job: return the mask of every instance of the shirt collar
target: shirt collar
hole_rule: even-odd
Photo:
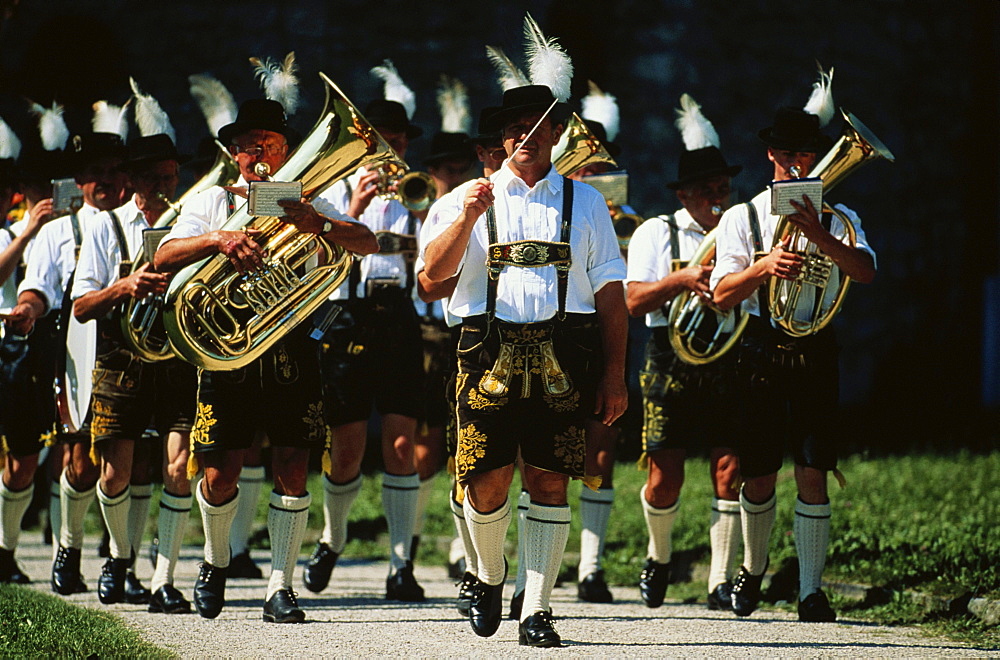
[[[513,186],[519,187],[523,190],[528,190],[527,184],[519,177],[514,172],[509,166],[504,166],[491,176],[491,180],[498,186],[508,190]],[[556,169],[553,164],[549,169],[546,175],[536,184],[536,188],[540,185],[547,186],[550,192],[553,194],[559,193],[562,189],[564,178],[556,172]]]

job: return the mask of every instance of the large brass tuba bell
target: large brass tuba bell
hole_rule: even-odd
[[[260,233],[255,239],[268,254],[263,269],[241,276],[224,255],[218,254],[184,268],[173,278],[167,294],[163,319],[173,348],[180,357],[202,368],[216,371],[235,370],[253,361],[314,312],[348,275],[354,255],[314,234],[302,232],[274,217],[252,217],[244,204],[226,221],[223,230],[257,229]],[[364,165],[376,164],[398,158],[389,146],[334,83],[321,73],[326,89],[326,103],[319,120],[284,165],[272,175],[275,181],[301,181],[304,197],[311,200],[329,186]]]
[[[436,184],[431,176],[424,172],[410,170],[408,165],[401,160],[397,159],[382,164],[377,170],[379,174],[379,179],[377,183],[378,195],[383,198],[399,201],[404,207],[411,211],[418,212],[428,209],[437,197]]]
[[[597,137],[593,134],[579,115],[574,111],[567,122],[565,129],[553,150],[552,161],[558,174],[567,176],[583,167],[596,163],[604,163],[615,169],[619,166]]]
[[[782,216],[775,227],[774,244],[779,244],[791,235],[790,248],[806,259],[796,279],[771,278],[768,288],[771,317],[787,334],[797,337],[806,336],[820,331],[830,323],[841,307],[850,284],[850,278],[840,273],[835,263],[812,242],[807,242],[803,248],[798,248],[802,235],[800,230]],[[894,156],[870,130],[853,115],[841,109],[845,122],[842,134],[834,146],[812,170],[808,176],[822,178],[824,196],[845,178],[863,164],[879,158],[894,161]],[[846,242],[853,246],[855,242],[855,228],[846,216],[824,202],[822,211],[837,215],[846,229]],[[806,287],[810,287],[809,295],[804,295]],[[830,288],[834,282],[837,287],[835,291]]]
[[[144,360],[154,362],[174,357],[161,316],[165,296],[157,295],[141,299],[129,298],[118,313],[121,330],[127,348]],[[165,229],[173,225],[185,202],[204,190],[217,185],[222,186],[234,183],[239,178],[239,168],[232,156],[217,140],[218,151],[215,162],[208,172],[185,192],[176,202],[168,202],[169,206],[154,225],[153,229]],[[148,262],[150,255],[144,250],[134,259],[133,272]]]

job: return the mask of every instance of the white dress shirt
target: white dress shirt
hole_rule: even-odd
[[[574,188],[570,242],[572,263],[569,276],[565,310],[570,313],[595,313],[594,294],[608,283],[623,280],[626,273],[605,199],[594,187],[582,183],[569,181]],[[564,179],[550,167],[548,174],[531,188],[506,166],[491,176],[494,187],[498,242],[504,243],[523,240],[560,241]],[[510,322],[523,323],[544,321],[553,318],[558,310],[557,276],[555,266],[550,265],[537,268],[505,267],[499,277],[496,304],[496,318]],[[486,313],[487,276],[486,259],[489,242],[485,212],[476,222],[458,272],[459,280],[449,305],[449,312],[464,318]],[[453,195],[443,197],[427,232],[427,242],[434,240],[460,215],[470,181],[455,190]]]
[[[626,285],[631,282],[656,282],[672,273],[672,259],[671,232],[666,220],[668,216],[658,216],[641,223],[633,235],[629,245]],[[688,262],[708,233],[690,214],[686,209],[682,208],[674,213],[674,220],[678,228],[679,259]],[[661,308],[657,308],[646,314],[646,326],[657,327],[668,325]]]
[[[31,289],[36,292],[45,300],[47,314],[50,310],[61,308],[62,299],[70,278],[76,267],[76,246],[72,225],[71,216],[67,215],[50,221],[42,227],[33,241],[31,250],[28,256],[25,278],[18,287],[18,293]],[[77,214],[82,236],[84,240],[91,229],[94,218],[101,212],[96,208],[85,203]]]
[[[0,286],[0,313],[9,313],[17,304],[18,282],[16,278],[17,267]],[[27,220],[30,214],[26,211],[23,218],[0,231],[0,252],[6,250],[13,241],[13,237],[20,236],[27,226]],[[26,247],[20,258],[21,263],[26,263],[31,244],[35,241],[31,240]]]
[[[716,263],[711,276],[711,289],[715,289],[721,279],[729,274],[742,272],[753,263],[755,250],[749,222],[749,215],[745,204],[738,204],[726,211],[722,218],[717,232]],[[756,208],[761,237],[762,249],[766,252],[772,248],[774,233],[779,217],[770,213],[770,188],[753,198],[750,203]],[[874,262],[875,253],[868,243],[859,218],[856,213],[845,206],[837,204],[834,208],[844,214],[852,223],[856,232],[856,247],[871,255]],[[840,275],[839,269],[834,267],[824,298],[824,306],[830,305],[837,292]],[[804,310],[812,307],[813,287],[805,286],[796,309]],[[746,311],[759,316],[758,294],[756,290],[742,303]],[[839,239],[846,235],[846,228],[835,214],[831,221],[830,232]],[[792,249],[803,249],[808,241],[803,236]],[[802,314],[795,317],[802,318]]]
[[[119,279],[119,265],[126,260],[134,260],[142,248],[144,230],[151,227],[137,205],[134,196],[132,200],[114,211],[121,225],[129,255],[122,255],[113,220],[110,213],[101,213],[93,220],[91,229],[84,238],[71,295],[73,301],[87,293],[105,289]]]
[[[415,264],[415,274],[425,269],[424,256],[424,246],[441,232],[453,219],[453,216],[443,220],[441,209],[454,209],[455,196],[459,194],[459,190],[465,192],[467,185],[460,185],[434,202],[430,208],[427,216],[421,226],[418,238],[418,244],[420,248]],[[433,317],[444,319],[448,327],[453,327],[461,324],[461,318],[451,313],[448,309],[451,297],[445,297],[428,306]],[[416,304],[418,311],[423,311],[426,304],[419,300]],[[465,194],[459,197],[457,203],[461,204]]]

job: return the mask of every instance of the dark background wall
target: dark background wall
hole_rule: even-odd
[[[264,2],[255,0],[144,2],[137,0],[0,0],[0,113],[25,138],[30,132],[22,98],[66,104],[72,130],[82,130],[95,100],[126,101],[130,74],[167,109],[177,129],[181,148],[190,152],[207,128],[187,90],[187,74],[212,72],[241,100],[258,94],[247,56],[281,56],[294,49],[300,62],[303,104],[292,123],[306,132],[323,102],[315,71],[325,71],[360,106],[381,92],[367,70],[388,56],[418,95],[416,121],[432,132],[439,122],[433,93],[440,73],[458,76],[469,88],[474,113],[500,96],[482,46],[499,44],[518,62],[522,54],[521,21],[530,9],[549,35],[559,37],[575,60],[577,96],[585,92],[588,77],[619,98],[622,117],[622,163],[631,173],[634,205],[645,216],[675,209],[677,200],[662,184],[674,178],[680,141],[673,127],[673,109],[683,91],[693,94],[718,129],[727,158],[746,167],[735,183],[739,200],[749,199],[768,182],[770,171],[756,131],[768,125],[778,105],[804,105],[816,75],[815,61],[835,66],[834,99],[862,119],[894,152],[897,163],[875,162],[853,175],[831,196],[858,211],[879,258],[879,278],[871,285],[854,287],[837,323],[843,350],[844,433],[856,446],[888,450],[916,446],[996,448],[1000,397],[998,259],[998,61],[1000,2],[977,0],[949,4],[896,0],[844,0],[826,3],[787,0],[699,1],[518,0],[499,3],[382,3],[380,13],[361,0]],[[417,141],[408,160],[418,165],[427,145]]]

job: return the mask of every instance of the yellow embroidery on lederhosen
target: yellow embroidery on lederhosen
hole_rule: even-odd
[[[487,436],[475,428],[474,423],[459,429],[458,448],[456,455],[456,475],[459,480],[475,467],[475,463],[486,455],[486,446]]]
[[[586,438],[585,429],[575,426],[570,426],[564,434],[557,434],[554,439],[553,453],[556,458],[562,461],[564,467],[569,474],[582,474],[584,470],[584,464],[586,452]]]
[[[211,405],[198,401],[195,422],[190,434],[190,453],[187,467],[188,477],[193,478],[198,472],[199,464],[195,450],[197,444],[206,445],[210,443],[209,434],[209,429],[219,421],[215,419],[213,410]]]

